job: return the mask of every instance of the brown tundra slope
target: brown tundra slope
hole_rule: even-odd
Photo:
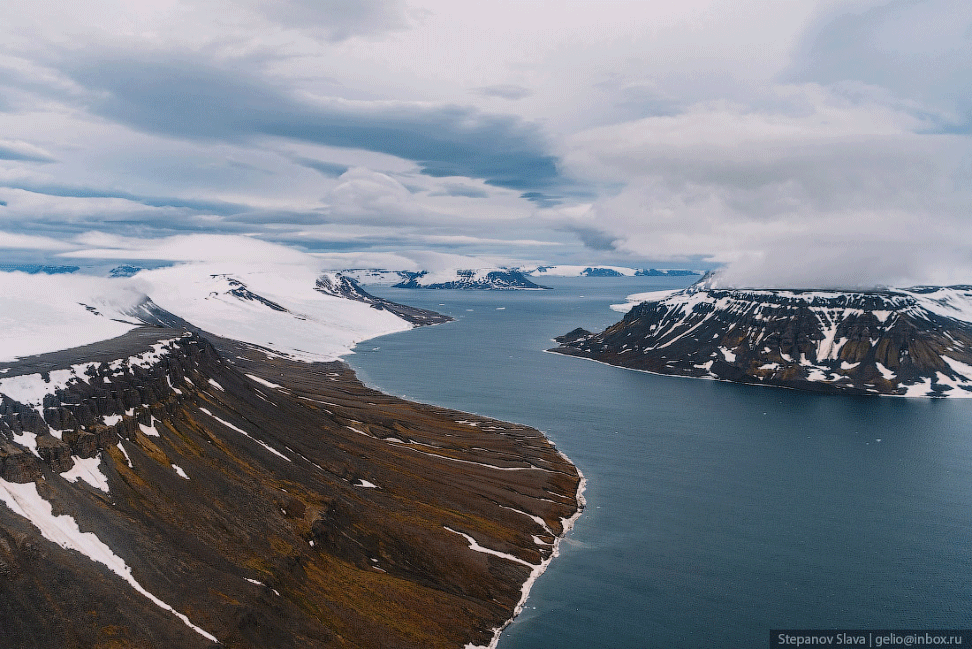
[[[140,327],[121,338],[0,366],[0,558],[0,645],[6,648],[181,647],[297,648],[462,647],[467,643],[486,644],[515,611],[523,584],[553,554],[555,540],[578,509],[579,473],[536,429],[400,400],[364,387],[344,364],[295,362],[258,348],[180,328]]]

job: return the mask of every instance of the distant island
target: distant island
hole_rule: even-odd
[[[431,273],[427,271],[414,272],[402,272],[403,280],[393,286],[397,288],[454,289],[468,290],[472,289],[481,290],[543,290],[549,288],[534,283],[520,271],[509,269],[461,269],[459,270]]]

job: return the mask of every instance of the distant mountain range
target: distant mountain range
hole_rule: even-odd
[[[718,379],[823,392],[943,397],[972,397],[972,286],[932,287],[858,292],[786,290],[720,289],[698,284],[683,290],[633,296],[637,300],[621,321],[596,334],[579,328],[556,339],[560,346],[550,351],[656,373]]]
[[[423,271],[415,273],[409,272],[404,272],[402,281],[395,285],[396,288],[457,289],[502,290],[540,290],[548,288],[534,283],[521,272],[517,270],[507,269],[490,269],[464,270],[433,272]]]
[[[70,274],[79,271],[81,267],[70,265],[50,265],[28,264],[0,264],[0,272],[22,272],[30,274]]]
[[[698,276],[703,275],[702,271],[679,269],[639,269],[627,267],[605,266],[554,265],[556,266],[540,266],[530,270],[524,269],[524,274],[532,276],[558,276],[607,277],[638,276],[654,276],[675,277]]]
[[[623,277],[646,276],[673,277],[702,276],[702,271],[677,269],[640,269],[610,266],[576,266],[558,265],[527,268],[507,268],[451,269],[436,271],[393,271],[382,269],[349,269],[340,271],[341,275],[352,278],[360,284],[387,285],[399,288],[451,289],[507,290],[516,289],[534,290],[548,288],[535,283],[531,278],[548,276],[571,277]]]

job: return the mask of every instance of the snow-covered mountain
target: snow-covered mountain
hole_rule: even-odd
[[[621,321],[597,334],[578,329],[557,339],[562,345],[552,351],[653,372],[791,387],[817,391],[889,394],[903,396],[972,397],[972,286],[926,287],[862,292],[720,289],[697,284],[684,290],[634,295],[618,310],[628,310]]]
[[[458,269],[439,271],[404,272],[404,280],[394,286],[400,288],[448,289],[505,290],[540,290],[548,288],[536,284],[518,270],[497,268],[486,268],[482,269]]]
[[[405,305],[372,295],[363,289],[355,280],[340,273],[323,273],[316,283],[315,289],[323,294],[332,295],[368,304],[373,308],[380,310],[386,310],[414,325],[430,325],[451,321],[451,317],[440,314],[436,312]]]
[[[701,271],[677,269],[637,269],[628,267],[612,266],[553,265],[555,266],[541,266],[530,269],[523,269],[524,274],[531,276],[594,277],[649,276],[660,276],[677,277],[702,275]]]
[[[391,286],[400,282],[407,277],[406,271],[398,271],[382,269],[358,269],[349,269],[341,270],[339,274],[349,278],[360,284],[375,286]]]
[[[299,265],[268,265],[255,268],[232,268],[202,264],[186,264],[141,271],[130,277],[55,276],[0,272],[0,324],[5,330],[0,342],[0,360],[52,351],[114,337],[147,322],[158,323],[151,311],[165,311],[206,332],[260,346],[288,356],[308,360],[334,360],[363,340],[424,324],[446,321],[440,315],[375,298],[340,282],[333,274],[321,275],[316,269]]]

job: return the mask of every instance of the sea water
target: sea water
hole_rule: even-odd
[[[503,632],[499,649],[579,648],[766,647],[775,628],[972,628],[972,401],[830,396],[704,380],[659,376],[544,352],[555,337],[579,326],[595,331],[621,318],[608,307],[630,293],[681,286],[688,282],[671,278],[544,278],[555,290],[536,292],[409,290],[371,287],[380,296],[453,315],[457,321],[366,341],[347,359],[366,384],[399,396],[527,424],[542,430],[588,477],[587,509],[561,547],[561,555],[535,585],[523,613]]]

